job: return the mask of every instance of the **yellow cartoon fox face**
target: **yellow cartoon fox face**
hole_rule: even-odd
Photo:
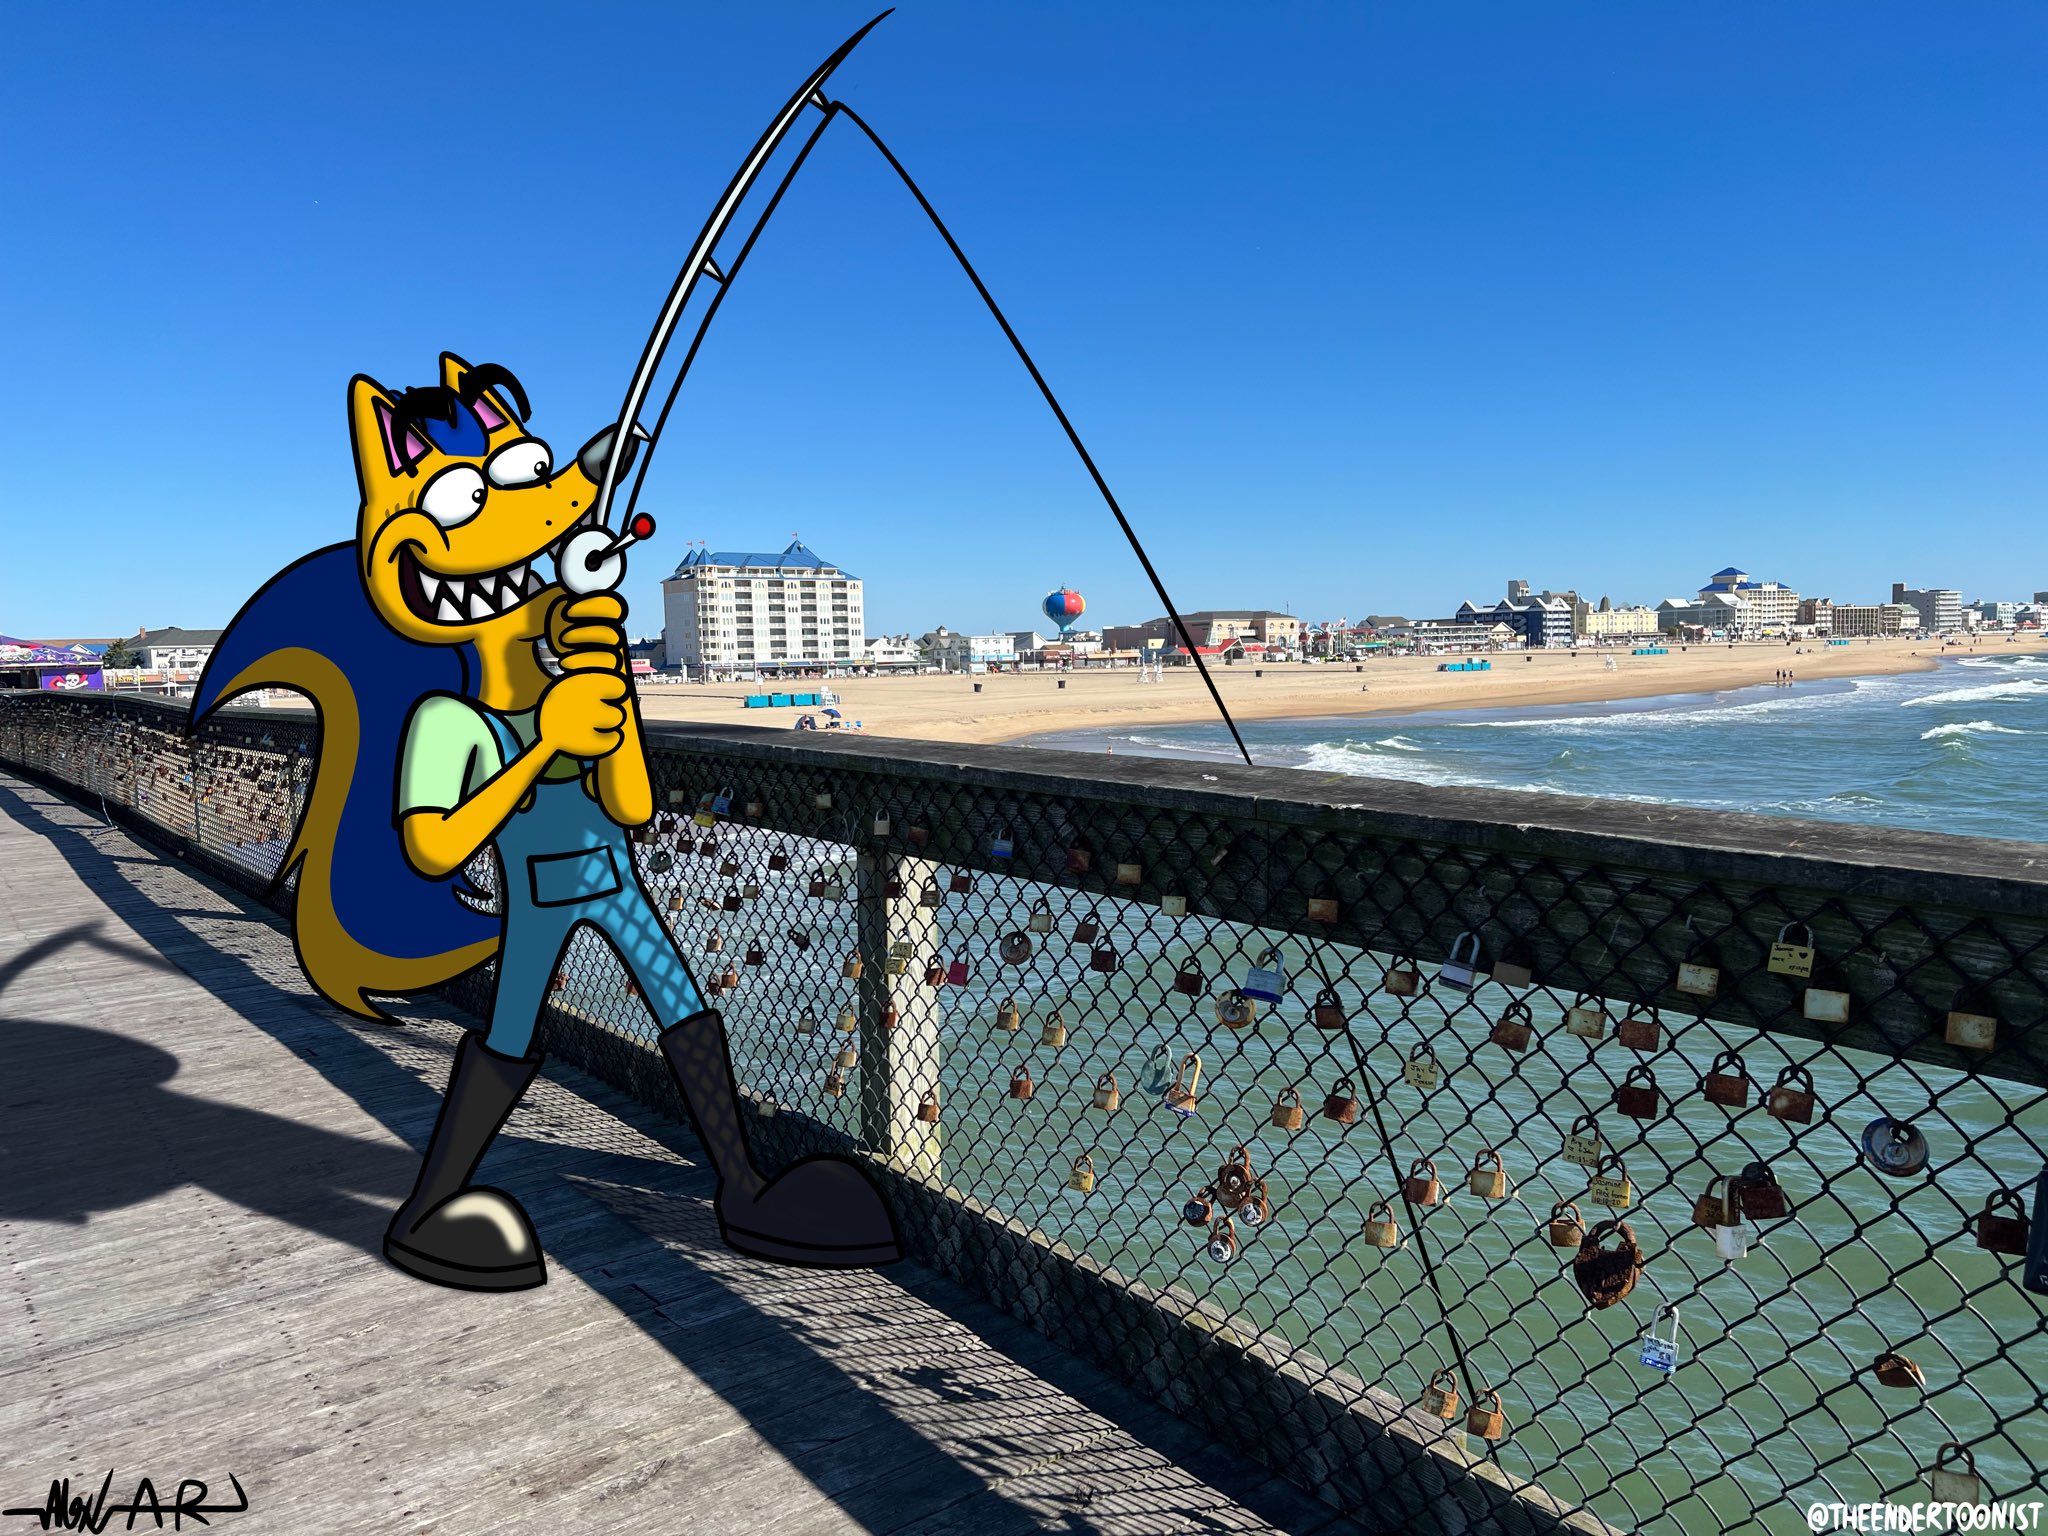
[[[524,428],[528,405],[524,390],[507,369],[493,364],[475,366],[444,352],[440,387],[407,390],[395,398],[367,376],[357,376],[350,385],[351,430],[361,499],[357,543],[364,586],[383,621],[405,637],[428,644],[537,639],[556,588],[544,557],[578,526],[591,521],[612,434],[603,432],[570,463],[557,469],[549,447]]]

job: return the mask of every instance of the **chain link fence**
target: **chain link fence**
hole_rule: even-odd
[[[2044,1298],[2023,1285],[2030,1220],[2047,1156],[2048,887],[2033,845],[1122,758],[652,728],[658,816],[637,842],[642,877],[727,1026],[763,1161],[852,1149],[883,1169],[912,1251],[1377,1529],[1803,1530],[1807,1503],[2039,1495],[2048,1430]],[[310,715],[230,710],[189,745],[177,714],[139,701],[21,697],[0,702],[0,757],[123,814],[247,885],[276,869],[311,778]],[[585,933],[561,961],[545,1042],[673,1113],[650,1018],[608,948]],[[488,1007],[488,970],[450,988],[469,1007]]]

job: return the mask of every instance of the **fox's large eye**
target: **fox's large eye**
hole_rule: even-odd
[[[454,527],[476,516],[486,500],[487,492],[482,474],[471,464],[459,464],[448,467],[433,477],[422,493],[419,508],[445,528]]]
[[[505,445],[490,456],[485,465],[485,472],[492,485],[503,487],[536,483],[547,478],[551,467],[551,456],[547,445],[539,440],[528,438]]]

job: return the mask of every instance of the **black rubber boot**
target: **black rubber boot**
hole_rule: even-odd
[[[739,1103],[722,1018],[715,1010],[705,1010],[665,1029],[659,1041],[694,1121],[699,1138],[719,1180],[715,1206],[725,1243],[737,1252],[786,1264],[833,1268],[868,1267],[891,1263],[902,1255],[890,1210],[867,1172],[847,1159],[823,1155],[801,1159],[772,1180],[764,1179],[752,1163],[741,1125]]]
[[[492,1292],[525,1289],[546,1283],[546,1269],[531,1222],[516,1200],[499,1189],[468,1184],[488,1146],[538,1072],[540,1058],[514,1058],[490,1050],[476,1032],[468,1032],[457,1048],[451,1077],[415,1189],[395,1217],[385,1239],[384,1254],[396,1266],[420,1278],[449,1287]]]

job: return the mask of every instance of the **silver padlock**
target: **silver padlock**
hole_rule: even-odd
[[[1470,991],[1486,978],[1480,968],[1480,941],[1476,933],[1468,931],[1460,934],[1453,944],[1448,958],[1439,969],[1438,981],[1457,990]]]
[[[1678,1307],[1673,1303],[1659,1308],[1641,1341],[1640,1360],[1643,1365],[1667,1374],[1674,1372],[1678,1361],[1679,1329]],[[1660,1326],[1667,1317],[1670,1325],[1668,1337],[1660,1333]]]

